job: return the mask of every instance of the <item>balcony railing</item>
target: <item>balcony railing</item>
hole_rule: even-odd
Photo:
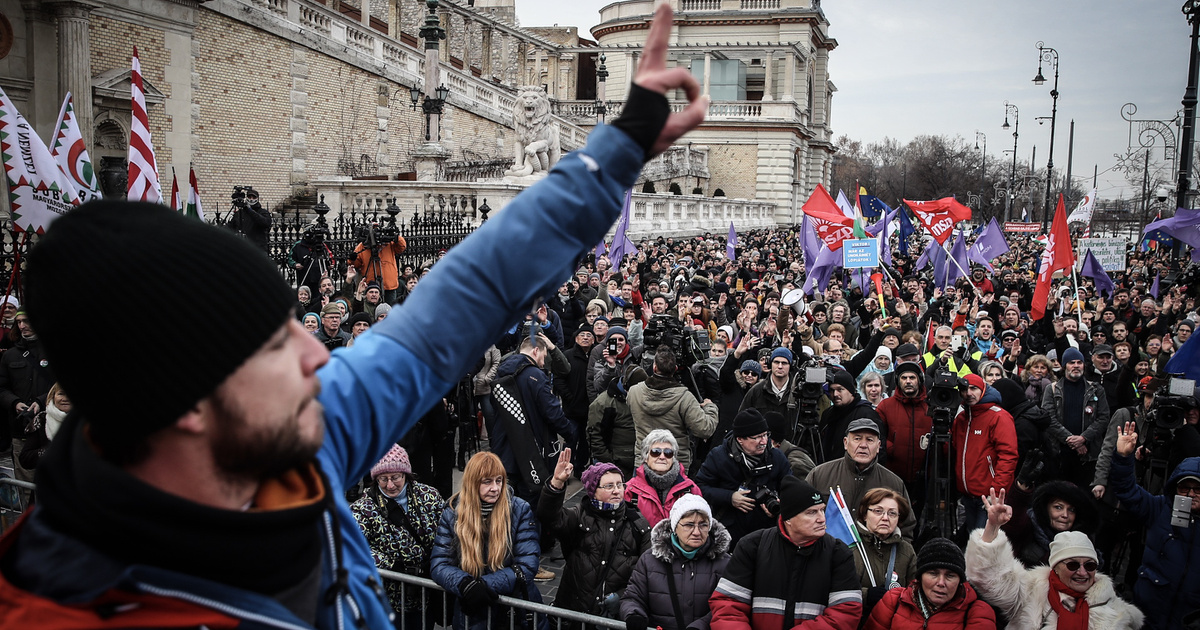
[[[808,113],[802,110],[797,102],[791,101],[777,100],[773,101],[716,101],[711,104],[706,119],[735,120],[797,123],[806,126],[810,123]],[[552,112],[577,125],[592,125],[596,117],[596,105],[594,101],[558,101],[552,103]],[[623,101],[606,101],[606,119],[611,120],[620,115],[623,107]],[[671,106],[673,111],[681,111],[688,104],[684,101],[672,101]]]

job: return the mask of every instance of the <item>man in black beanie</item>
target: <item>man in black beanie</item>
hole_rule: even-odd
[[[785,477],[791,476],[791,468],[785,455],[771,444],[769,427],[763,415],[754,407],[742,411],[735,417],[731,431],[724,441],[710,452],[695,477],[704,497],[713,508],[715,517],[727,528],[734,544],[743,536],[758,529],[771,526],[777,515],[770,509]]]
[[[0,617],[6,627],[39,627],[57,618],[78,625],[114,627],[391,627],[392,615],[368,544],[344,500],[344,489],[357,482],[536,300],[555,291],[580,253],[594,246],[619,216],[622,195],[635,181],[643,164],[701,121],[708,102],[686,68],[665,68],[672,10],[660,4],[623,113],[611,126],[599,126],[584,148],[563,158],[550,174],[443,258],[402,306],[349,347],[330,354],[293,316],[294,295],[270,260],[244,239],[150,204],[97,201],[67,213],[50,226],[29,257],[26,279],[28,312],[73,407],[36,470],[37,504],[0,542]],[[127,309],[79,310],[106,298],[115,280],[136,300],[149,300],[167,316],[143,322],[136,336],[114,353],[100,331],[121,327]],[[671,113],[665,92],[683,89],[692,103],[683,112]],[[236,311],[241,321],[214,334],[213,323]],[[459,330],[457,335],[430,335],[433,330]],[[537,251],[538,256],[514,256],[513,251]]]
[[[779,495],[781,510],[775,526],[750,533],[739,542],[710,601],[712,627],[737,627],[755,630],[814,627],[848,630],[857,629],[862,612],[862,594],[851,552],[845,544],[826,533],[825,506],[820,494],[811,484],[790,476],[783,482]],[[812,624],[804,623],[810,620],[819,620]]]

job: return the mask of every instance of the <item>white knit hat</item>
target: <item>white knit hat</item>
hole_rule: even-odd
[[[1049,566],[1054,567],[1058,562],[1075,557],[1084,557],[1098,560],[1098,556],[1091,540],[1084,533],[1076,531],[1067,531],[1058,533],[1050,544]]]
[[[711,523],[712,517],[712,512],[710,506],[700,495],[692,494],[686,494],[678,499],[671,508],[670,513],[670,520],[673,531],[677,526],[680,520],[689,512],[698,511],[702,512],[708,519]]]

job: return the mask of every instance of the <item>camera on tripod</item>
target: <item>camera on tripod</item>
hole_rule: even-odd
[[[1143,445],[1150,454],[1152,460],[1166,458],[1176,431],[1185,424],[1187,411],[1197,406],[1196,391],[1196,381],[1183,378],[1179,375],[1171,375],[1168,382],[1156,393],[1151,408],[1147,411],[1146,439]]]
[[[949,435],[953,418],[962,401],[962,391],[967,385],[965,380],[949,370],[939,369],[934,374],[927,398],[928,406],[928,412],[933,421],[933,430],[935,434]]]
[[[368,223],[355,227],[355,237],[357,242],[372,250],[377,251],[383,246],[396,240],[399,235],[399,229],[390,217],[381,223]]]
[[[750,493],[749,498],[753,500],[756,506],[763,506],[770,513],[772,517],[777,517],[780,513],[780,505],[778,493],[770,488],[765,486],[759,486]]]
[[[801,425],[812,426],[816,425],[819,419],[818,411],[820,399],[824,394],[824,389],[826,385],[833,382],[830,370],[822,359],[815,357],[808,357],[799,366],[800,370],[794,382],[794,393],[799,407],[798,421]]]

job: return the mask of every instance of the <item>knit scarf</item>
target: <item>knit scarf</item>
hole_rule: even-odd
[[[486,520],[490,516],[494,509],[497,503],[489,503],[485,501],[481,501],[481,516]]]
[[[694,559],[696,555],[700,552],[701,548],[699,547],[689,552],[683,548],[676,534],[672,533],[671,540],[674,547],[683,557],[689,560]]]
[[[1051,606],[1058,616],[1057,630],[1088,630],[1089,606],[1084,597],[1062,582],[1055,571],[1049,570],[1049,584],[1048,599]],[[1075,611],[1068,611],[1059,597],[1060,593],[1076,599]]]
[[[657,491],[661,502],[665,502],[666,495],[674,485],[679,481],[680,470],[681,466],[672,467],[668,472],[661,474],[654,471],[647,466],[643,466],[643,470],[647,481],[651,487]]]
[[[46,419],[45,430],[47,439],[53,440],[66,416],[66,412],[59,410],[53,403],[48,401],[46,411]]]

